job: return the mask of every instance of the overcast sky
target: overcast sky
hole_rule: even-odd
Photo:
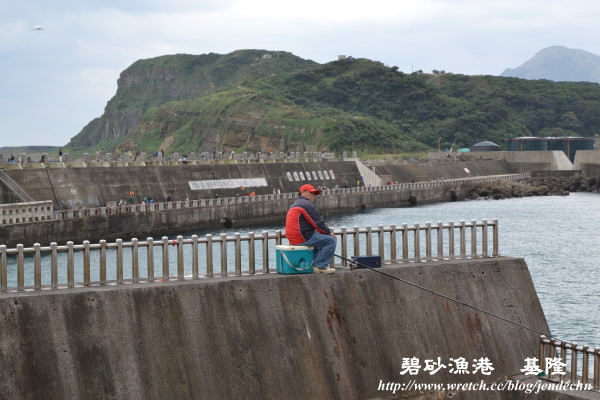
[[[102,115],[105,105],[116,92],[118,75],[136,60],[177,53],[197,54],[214,53],[224,54],[241,49],[283,50],[320,63],[326,63],[344,55],[380,61],[389,66],[397,66],[403,72],[440,70],[471,75],[481,74],[500,75],[505,68],[515,68],[534,56],[540,50],[555,44],[600,54],[600,1],[592,0],[328,0],[285,1],[279,0],[0,0],[0,146],[64,145],[94,118]]]

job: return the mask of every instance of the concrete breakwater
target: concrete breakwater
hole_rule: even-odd
[[[391,391],[381,390],[381,383],[475,382],[497,382],[519,373],[527,358],[537,356],[540,335],[367,270],[341,271],[330,276],[316,275],[283,276],[274,274],[90,289],[0,295],[0,391],[5,399],[138,399],[230,399],[237,398],[302,399],[371,399],[392,397]],[[383,271],[543,332],[549,330],[524,260],[502,257],[491,259],[422,263],[407,266],[387,265]],[[494,370],[489,373],[452,374],[451,360],[463,357],[472,369],[473,360],[488,358]],[[434,374],[421,370],[416,375],[402,374],[404,359],[414,357],[422,367],[427,359],[448,365]],[[483,394],[490,399],[512,398],[511,392],[490,391]],[[461,392],[461,399],[480,399],[482,392]],[[445,396],[429,391],[421,396]]]
[[[60,164],[45,168],[6,169],[5,173],[35,201],[53,200],[54,208],[64,210],[83,207],[103,207],[110,203],[128,199],[133,191],[133,199],[137,204],[146,197],[161,203],[168,200],[203,199],[219,197],[233,197],[253,192],[258,195],[273,193],[273,188],[282,192],[294,192],[305,182],[328,188],[341,187],[356,187],[358,182],[369,186],[369,175],[382,177],[383,185],[389,181],[403,183],[431,181],[441,178],[465,178],[513,173],[509,164],[502,160],[487,160],[376,167],[374,173],[356,160],[344,161],[245,163],[223,163],[209,162],[202,164],[188,164],[181,162],[172,165],[148,166],[135,166],[73,167],[66,164]],[[0,181],[0,192],[2,203],[21,202],[11,197],[11,191]]]
[[[146,166],[112,166],[79,168],[59,165],[47,168],[32,168],[5,170],[8,175],[35,200],[52,200],[56,209],[66,209],[94,207],[102,207],[112,202],[116,204],[121,200],[127,201],[130,197],[137,204],[145,198],[151,198],[156,202],[164,202],[170,200],[199,199],[242,196],[250,193],[261,194],[272,194],[274,189],[284,192],[296,191],[300,185],[306,181],[315,185],[332,188],[336,185],[343,187],[353,187],[362,179],[355,161],[323,161],[318,162],[225,163],[209,162],[202,164],[188,164],[182,161],[172,165]],[[10,192],[5,189],[1,190],[3,203],[10,202],[8,198]]]
[[[246,226],[266,224],[283,224],[287,210],[293,200],[282,198],[267,201],[212,205],[147,212],[123,213],[104,215],[86,216],[79,218],[61,219],[0,226],[0,238],[7,247],[13,247],[19,244],[30,246],[36,243],[47,245],[52,241],[63,244],[76,238],[91,241],[147,237],[221,226]],[[325,215],[355,211],[376,205],[381,207],[388,206],[400,207],[453,200],[453,196],[457,198],[464,198],[471,184],[453,185],[432,185],[402,190],[364,191],[341,195],[335,193],[319,196],[317,205]]]
[[[368,174],[376,174],[364,167],[359,171],[357,161],[299,162],[276,163],[179,165],[134,167],[40,168],[6,170],[8,175],[36,200],[52,200],[56,210],[84,207],[102,207],[127,197],[133,191],[136,203],[142,197],[152,197],[156,201],[165,201],[170,197],[174,199],[197,199],[253,194],[272,194],[274,188],[284,192],[295,192],[302,183],[309,182],[317,186],[332,187],[354,187],[357,182],[368,181]],[[205,228],[221,226],[224,222],[234,226],[274,223],[282,222],[291,200],[280,200],[266,203],[236,204],[167,210],[157,212],[87,216],[80,218],[0,225],[0,242],[10,247],[20,243],[29,246],[36,242],[44,245],[54,241],[60,244],[70,240],[91,240],[155,236]],[[454,200],[465,198],[467,185],[447,186],[418,188],[392,192],[354,193],[348,196],[320,196],[319,207],[324,213],[338,213],[354,211],[369,206],[404,206]],[[444,176],[448,178],[468,178],[481,176],[507,174],[510,168],[504,161],[487,161],[440,163],[421,166],[403,166],[391,168],[387,179],[400,182],[429,181]],[[10,192],[0,184],[3,202],[10,202]]]

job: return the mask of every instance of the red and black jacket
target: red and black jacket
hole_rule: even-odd
[[[295,245],[303,243],[312,237],[315,231],[325,234],[330,234],[330,229],[325,223],[324,218],[311,201],[300,195],[297,200],[293,203],[287,213],[286,222],[285,234],[291,245]]]

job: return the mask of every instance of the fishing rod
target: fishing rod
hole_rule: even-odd
[[[372,267],[350,259],[335,254],[333,255],[350,263],[350,265],[360,266],[366,269],[368,269],[392,279],[399,281],[422,290],[464,306],[514,325],[537,333],[548,337],[552,337],[550,334],[524,325],[487,311],[448,296],[417,284],[384,272],[377,268]],[[351,266],[352,269],[356,268]]]

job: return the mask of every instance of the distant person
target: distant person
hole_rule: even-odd
[[[63,160],[63,153],[62,149],[59,149],[58,156],[59,154],[59,162],[61,162],[62,164]]]
[[[321,192],[309,184],[305,184],[299,190],[299,195],[288,211],[286,221],[285,234],[291,245],[309,246],[314,248],[314,266],[313,271],[317,273],[331,273],[336,272],[334,268],[329,267],[333,257],[336,247],[337,240],[325,222],[323,217],[314,204],[315,199]]]
[[[40,163],[45,163],[46,159],[45,155],[42,155],[40,161]]]

